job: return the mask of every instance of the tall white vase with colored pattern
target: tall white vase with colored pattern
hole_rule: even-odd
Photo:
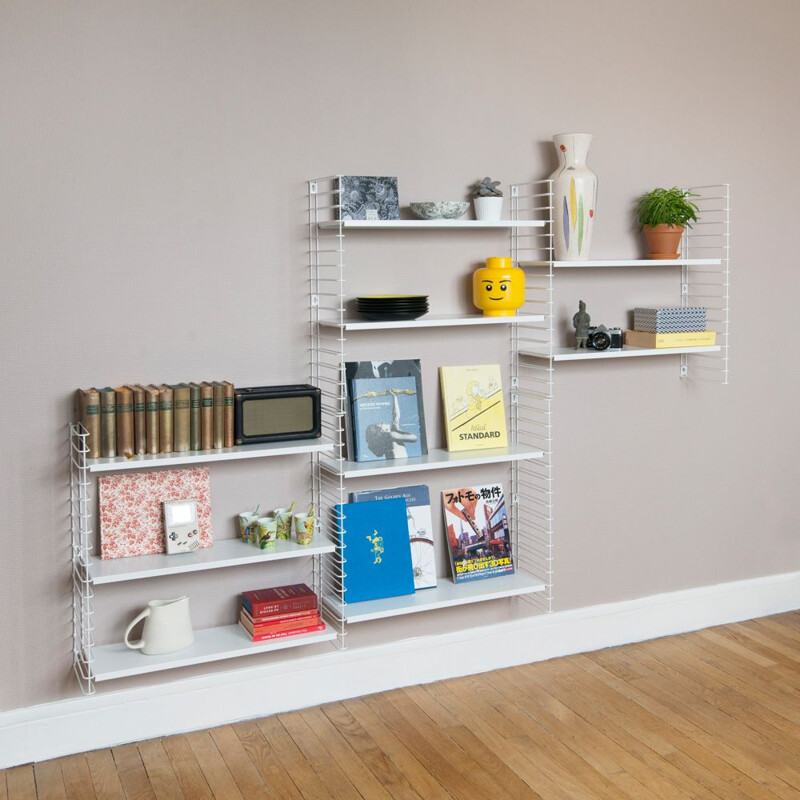
[[[553,218],[554,258],[558,261],[569,260],[588,261],[595,215],[597,191],[597,176],[585,165],[592,134],[558,134],[553,138],[560,162],[559,168],[550,176],[553,181]]]

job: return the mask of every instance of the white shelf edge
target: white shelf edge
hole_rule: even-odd
[[[676,259],[613,259],[578,261],[567,261],[527,260],[518,262],[520,267],[546,267],[551,265],[555,268],[595,268],[616,267],[661,266],[682,265],[691,266],[722,265],[722,258],[691,258],[687,259],[680,258]]]
[[[327,471],[348,478],[352,478],[413,472],[457,467],[538,459],[543,458],[543,452],[518,445],[510,445],[505,448],[452,452],[442,449],[431,449],[427,456],[366,462],[343,461],[340,466],[338,461],[325,457],[320,458],[320,466]]]
[[[331,452],[333,448],[332,442],[315,439],[306,439],[236,446],[231,448],[202,451],[191,451],[179,453],[165,453],[137,456],[130,458],[123,457],[92,459],[87,459],[88,470],[93,473],[110,471],[135,470],[158,467],[187,465],[223,461],[303,454]]]
[[[471,314],[469,315],[434,315],[406,321],[373,321],[353,319],[348,319],[341,322],[320,320],[320,325],[349,331],[391,329],[460,326],[469,326],[515,324],[541,322],[545,320],[545,315],[532,315],[528,314],[502,317],[487,317]]]
[[[317,223],[321,230],[336,230],[340,227],[352,229],[425,229],[444,228],[467,229],[522,228],[545,227],[546,222],[538,220],[507,220],[489,221],[467,220],[421,220],[406,219],[402,220],[357,220],[327,221]]]
[[[164,655],[148,656],[137,650],[131,650],[122,643],[101,646],[93,648],[92,673],[98,682],[240,657],[294,647],[310,645],[333,640],[337,634],[326,624],[325,630],[307,634],[291,636],[255,643],[250,640],[242,627],[236,624],[212,628],[196,630],[194,634],[194,643],[189,647],[177,652]]]
[[[544,591],[547,584],[523,572],[517,571],[511,575],[476,580],[458,585],[448,578],[439,579],[436,587],[421,590],[409,595],[342,605],[333,598],[324,598],[325,605],[335,614],[344,618],[350,624],[427,611]]]
[[[718,345],[708,346],[669,348],[644,348],[625,345],[622,351],[577,351],[573,348],[554,348],[553,361],[601,360],[606,359],[683,354],[719,352],[722,347]],[[520,355],[534,358],[551,359],[548,351],[520,350]]]
[[[278,540],[272,550],[264,551],[252,544],[247,544],[238,539],[215,540],[214,546],[190,553],[170,555],[155,554],[116,559],[93,559],[88,569],[89,575],[94,584],[99,585],[184,573],[209,570],[311,556],[335,551],[335,545],[318,534],[310,545],[304,546],[292,541]]]

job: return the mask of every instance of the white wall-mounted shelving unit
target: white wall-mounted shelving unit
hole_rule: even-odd
[[[163,670],[328,641],[337,637],[328,626],[324,631],[255,643],[250,640],[237,624],[196,630],[194,645],[179,652],[162,656],[147,656],[120,643],[98,646],[94,643],[93,624],[95,586],[252,564],[263,564],[295,558],[310,559],[314,590],[321,595],[320,558],[336,550],[329,532],[321,531],[310,545],[302,546],[292,541],[279,541],[272,550],[264,551],[235,539],[217,540],[213,546],[190,553],[173,555],[155,554],[121,559],[95,560],[92,556],[94,547],[92,473],[194,465],[223,461],[329,453],[334,450],[331,441],[312,439],[243,446],[220,450],[109,459],[87,459],[86,432],[82,425],[72,423],[69,427],[73,593],[73,668],[83,694],[94,694],[97,682]]]
[[[684,232],[679,258],[662,260],[631,258],[555,261],[552,237],[526,240],[529,247],[520,249],[516,263],[527,271],[526,298],[537,311],[544,309],[549,322],[541,326],[537,334],[521,339],[520,354],[524,359],[523,369],[537,370],[540,390],[552,397],[552,369],[542,373],[543,365],[527,366],[528,359],[550,362],[603,360],[608,361],[623,358],[680,355],[680,378],[726,384],[728,379],[730,276],[730,188],[728,184],[688,187],[699,209],[699,221]],[[664,305],[707,306],[708,327],[716,331],[715,346],[667,348],[646,348],[625,346],[622,351],[576,351],[557,342],[555,313],[556,273],[563,269],[593,270],[647,268],[661,273],[675,271],[677,290],[676,297]],[[517,219],[528,218],[546,219],[549,231],[553,226],[552,181],[546,180],[513,186],[511,192],[512,216]]]
[[[343,581],[347,566],[342,549],[323,558],[323,588],[325,605],[338,632],[338,646],[344,648],[347,624],[514,596],[525,597],[537,611],[552,610],[552,532],[549,522],[549,487],[548,410],[544,418],[534,420],[517,412],[526,405],[518,392],[519,341],[524,332],[547,321],[541,310],[531,306],[514,317],[493,318],[475,314],[430,315],[408,322],[374,322],[348,316],[346,290],[345,235],[365,231],[440,231],[496,230],[508,232],[512,257],[525,237],[546,235],[547,220],[531,218],[485,222],[462,220],[339,221],[337,175],[309,182],[309,271],[312,320],[312,382],[321,387],[323,396],[323,430],[334,442],[334,454],[315,457],[315,482],[319,487],[322,512],[329,517],[333,506],[348,501],[348,491],[358,479],[377,476],[397,479],[404,474],[487,464],[507,464],[511,478],[509,498],[511,536],[517,571],[513,575],[456,585],[448,576],[439,580],[437,587],[400,598],[345,604]],[[344,373],[349,333],[396,329],[401,336],[414,329],[487,325],[508,327],[510,340],[509,447],[460,453],[431,447],[426,457],[360,463],[345,459],[344,416],[347,412]],[[523,500],[536,494],[535,513]],[[368,249],[370,237],[361,242]]]
[[[511,186],[511,219],[494,222],[455,220],[338,221],[337,176],[308,182],[311,379],[322,391],[324,440],[308,440],[190,453],[87,460],[86,432],[78,423],[69,427],[73,585],[73,666],[83,693],[93,694],[97,682],[329,641],[344,649],[349,624],[511,597],[523,597],[536,612],[553,610],[553,520],[552,415],[555,362],[679,355],[681,378],[727,384],[728,380],[730,259],[729,250],[730,197],[728,184],[693,188],[702,219],[684,235],[681,257],[675,260],[617,259],[554,262],[552,232],[552,181]],[[322,532],[310,547],[282,541],[267,553],[235,540],[222,540],[202,551],[177,556],[155,555],[109,561],[93,561],[92,474],[293,455],[310,455],[312,499],[322,519],[331,519],[333,505],[347,502],[349,485],[358,479],[489,464],[507,464],[510,473],[509,516],[516,571],[513,575],[456,584],[448,577],[439,578],[438,587],[402,597],[348,604],[344,601],[345,556],[339,542],[347,530],[334,528]],[[349,334],[395,329],[401,336],[413,329],[506,325],[510,337],[509,447],[493,450],[453,453],[432,447],[426,456],[376,464],[349,461],[344,457],[346,400],[344,372]],[[95,646],[92,621],[95,586],[293,558],[310,559],[314,589],[321,598],[327,627],[321,632],[253,643],[237,624],[198,630],[192,647],[169,655],[145,657],[120,643]],[[512,260],[527,271],[526,302],[515,317],[489,318],[473,314],[433,315],[412,321],[375,322],[347,317],[345,289],[345,231],[473,231],[489,229],[508,232]],[[714,347],[658,349],[626,347],[621,351],[577,352],[556,342],[554,304],[557,271],[565,268],[593,270],[628,268],[678,269],[681,306],[707,306],[709,325],[718,335]]]

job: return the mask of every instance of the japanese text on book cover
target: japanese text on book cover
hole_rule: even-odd
[[[448,451],[458,451],[504,447],[508,444],[504,403],[499,364],[491,365],[457,366],[440,367],[440,374],[444,411],[447,447]]]
[[[495,484],[442,491],[445,530],[449,545],[454,581],[458,583],[513,573],[514,567],[510,534],[502,485]]]

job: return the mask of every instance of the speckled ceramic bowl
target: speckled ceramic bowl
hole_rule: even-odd
[[[410,203],[410,209],[416,216],[422,219],[457,219],[465,214],[469,206],[469,202],[453,201],[431,201],[429,202],[422,202]]]

